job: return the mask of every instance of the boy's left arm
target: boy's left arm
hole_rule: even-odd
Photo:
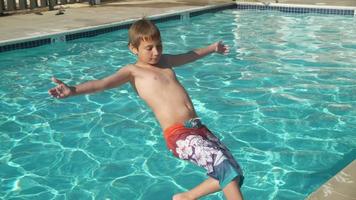
[[[223,44],[223,43],[224,42],[220,41],[212,44],[206,47],[201,48],[193,50],[183,54],[173,55],[165,54],[164,56],[164,60],[167,65],[171,67],[175,67],[183,65],[197,60],[198,59],[202,58],[212,53],[217,53],[226,55],[229,51],[229,49],[227,45]]]

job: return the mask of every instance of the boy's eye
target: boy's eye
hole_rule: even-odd
[[[155,47],[153,46],[149,46],[145,48],[146,50],[150,51]],[[157,45],[156,48],[158,49],[162,49],[162,45]]]

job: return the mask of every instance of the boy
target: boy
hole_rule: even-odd
[[[134,23],[129,30],[129,50],[137,56],[137,60],[135,64],[130,64],[122,68],[112,75],[100,80],[89,81],[75,86],[69,86],[54,77],[51,79],[58,85],[49,90],[50,95],[57,98],[64,98],[75,95],[91,93],[119,86],[125,83],[129,82],[138,94],[148,105],[153,111],[164,132],[164,137],[171,152],[177,157],[181,159],[190,161],[206,169],[210,177],[192,190],[174,195],[173,200],[190,200],[197,199],[208,194],[216,192],[222,189],[227,200],[238,200],[242,199],[240,189],[243,179],[242,171],[226,147],[202,124],[198,118],[191,101],[186,91],[177,79],[172,67],[183,65],[187,63],[192,62],[209,54],[215,52],[222,54],[228,54],[228,47],[219,41],[204,48],[194,50],[184,54],[174,55],[162,54],[163,49],[159,30],[153,23],[146,19],[141,19]]]

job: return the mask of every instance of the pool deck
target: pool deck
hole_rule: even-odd
[[[204,6],[230,3],[234,2],[230,0],[119,0],[109,2],[107,1],[95,6],[90,6],[86,3],[64,5],[65,11],[63,15],[56,15],[57,10],[51,11],[47,11],[43,10],[39,13],[17,14],[0,17],[0,43],[4,43],[32,37],[59,33],[76,29],[95,26],[132,19],[136,19],[145,16],[176,12],[188,9],[197,8]],[[330,200],[356,200],[356,161],[354,161],[314,192],[306,199],[311,200],[317,200],[321,199]],[[356,0],[279,0],[279,3],[319,5],[344,6],[356,7]],[[262,2],[257,0],[245,0],[249,2]],[[262,0],[265,2],[275,2],[275,0]]]
[[[158,14],[175,12],[193,8],[197,8],[202,6],[223,4],[228,3],[234,3],[230,0],[115,0],[103,0],[102,4],[94,6],[90,6],[86,3],[70,4],[64,5],[65,11],[63,15],[56,15],[57,10],[51,11],[44,11],[35,13],[21,14],[16,14],[0,17],[0,43],[10,42],[15,40],[63,32],[84,27],[89,27],[121,21],[131,19],[136,19],[144,16],[148,16]],[[351,6],[356,7],[356,0],[340,0],[336,1],[332,0],[279,0],[279,3],[292,3],[303,4],[322,5],[345,6]],[[250,2],[260,2],[257,0],[244,0]],[[276,2],[271,0],[262,0],[265,2]]]
[[[41,15],[35,13],[25,14],[17,14],[9,16],[0,17],[0,42],[9,41],[21,38],[25,38],[57,33],[85,27],[89,27],[127,20],[140,18],[144,16],[149,16],[157,14],[170,13],[193,8],[197,8],[202,6],[229,3],[233,2],[230,0],[211,0],[207,1],[199,0],[188,0],[184,1],[180,0],[116,0],[118,1],[104,2],[100,5],[90,6],[86,3],[68,4],[64,5],[65,11],[63,15],[56,15],[57,11],[58,10],[41,12]]]

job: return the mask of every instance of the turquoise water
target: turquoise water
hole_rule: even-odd
[[[179,53],[223,39],[231,48],[229,56],[213,55],[176,70],[178,77],[190,94],[197,111],[204,123],[223,140],[243,167],[246,178],[242,190],[246,199],[303,199],[356,157],[356,25],[356,18],[343,16],[285,14],[278,12],[266,12],[226,10],[221,12],[199,16],[184,22],[171,22],[160,24],[166,53]],[[206,178],[204,172],[195,166],[175,159],[166,148],[159,126],[151,112],[129,85],[95,94],[61,100],[50,98],[46,91],[54,85],[49,81],[52,75],[72,84],[104,77],[114,72],[127,63],[132,63],[136,58],[127,51],[127,31],[120,31],[92,38],[78,40],[67,43],[9,52],[0,54],[0,199],[50,199],[159,200],[168,200],[175,193],[191,188]],[[207,200],[223,199],[222,194],[218,193],[202,199]]]

